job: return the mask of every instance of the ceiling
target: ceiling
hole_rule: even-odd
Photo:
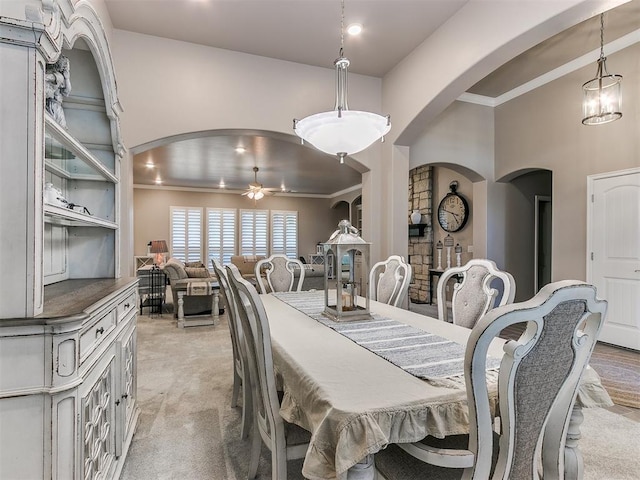
[[[105,0],[114,28],[322,67],[331,68],[340,46],[340,1],[334,0]],[[266,186],[304,194],[328,195],[361,183],[361,173],[337,163],[336,159],[309,147],[300,145],[293,137],[277,136],[261,132],[219,131],[204,136],[181,138],[165,146],[156,145],[134,156],[134,183],[153,185],[160,170],[164,186],[216,188],[223,179],[227,190],[241,190],[253,181],[253,165],[259,166],[258,181]],[[466,3],[466,0],[346,0],[345,5],[345,24],[360,23],[365,27],[360,37],[344,37],[345,54],[351,61],[350,72],[382,77]],[[599,46],[599,17],[595,17],[553,37],[510,61],[467,91],[494,98]],[[634,0],[606,14],[605,43],[640,28],[640,0]],[[236,146],[244,146],[247,152],[240,154],[235,152]],[[146,168],[144,164],[151,161],[157,169]]]

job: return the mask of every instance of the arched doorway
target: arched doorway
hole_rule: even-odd
[[[552,241],[551,230],[553,173],[549,170],[537,169],[515,172],[501,181],[508,181],[509,187],[505,204],[505,268],[513,275],[516,282],[516,301],[528,300],[543,286],[551,281],[551,263]]]

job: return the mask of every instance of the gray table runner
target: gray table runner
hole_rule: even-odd
[[[275,297],[310,317],[343,335],[356,343],[415,376],[425,380],[438,380],[464,376],[464,364],[465,346],[444,338],[380,315],[372,313],[372,319],[344,322],[336,322],[323,315],[324,305],[324,291],[311,292],[290,292],[272,293]],[[489,357],[487,363],[488,370],[498,369],[500,360]]]

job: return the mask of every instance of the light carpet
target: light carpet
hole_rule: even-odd
[[[240,410],[230,407],[232,384],[232,352],[226,316],[221,316],[219,325],[179,329],[170,313],[157,318],[138,317],[138,400],[141,411],[140,421],[121,475],[121,480],[201,480],[245,480],[249,455],[249,441],[240,439]],[[584,437],[580,443],[585,459],[585,480],[636,480],[640,469],[640,423],[602,409],[585,409],[585,421],[582,429]],[[264,446],[257,478],[263,480],[270,479],[270,454]],[[288,466],[289,472],[288,479],[301,480],[301,461],[291,461]]]

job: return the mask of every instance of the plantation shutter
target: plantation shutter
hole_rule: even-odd
[[[241,232],[240,233],[240,255],[258,255],[267,256],[268,244],[268,210],[241,210],[240,213],[241,218],[240,223]]]
[[[170,207],[171,225],[171,256],[183,261],[188,262],[202,261],[202,208],[192,207],[174,207]]]
[[[271,211],[271,254],[283,254],[290,258],[297,258],[298,254],[297,243],[298,245],[297,236],[298,231],[297,224],[297,211]]]
[[[210,262],[212,258],[223,264],[229,264],[231,256],[235,255],[236,235],[236,209],[207,208],[207,256]]]

